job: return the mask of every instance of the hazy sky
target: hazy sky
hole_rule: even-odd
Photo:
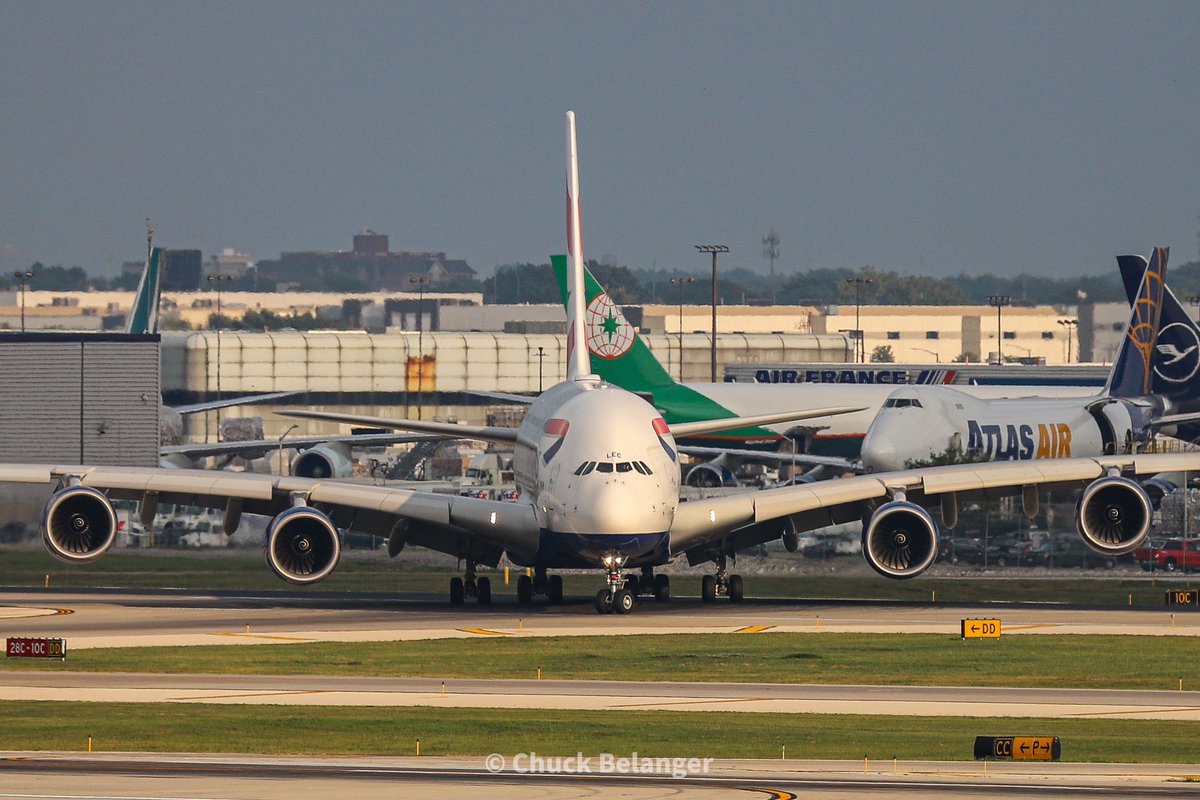
[[[142,254],[145,216],[158,221],[160,245],[212,252],[230,246],[262,259],[286,250],[349,249],[352,235],[365,227],[390,235],[393,249],[442,250],[487,274],[497,264],[539,260],[564,249],[564,110],[574,108],[579,118],[585,253],[635,267],[706,267],[693,244],[724,243],[733,249],[720,263],[767,271],[760,238],[773,226],[782,240],[777,270],[872,264],[878,268],[932,274],[1030,271],[1064,275],[1115,269],[1114,254],[1169,244],[1176,265],[1196,258],[1200,187],[1200,2],[698,3],[17,2],[0,0],[0,268],[9,269],[40,261],[107,271]]]

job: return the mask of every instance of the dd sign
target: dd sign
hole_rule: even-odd
[[[962,619],[961,624],[961,639],[978,638],[1001,638],[1001,619]]]

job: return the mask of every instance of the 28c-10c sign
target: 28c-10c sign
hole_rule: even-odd
[[[49,639],[45,638],[11,637],[7,639],[6,653],[9,658],[32,658],[66,659],[66,649],[65,640],[60,638]]]

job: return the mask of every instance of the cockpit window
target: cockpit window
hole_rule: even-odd
[[[585,461],[573,473],[579,477],[593,472],[606,473],[624,473],[637,472],[643,475],[653,475],[653,470],[643,461],[623,462],[607,462]]]
[[[903,408],[908,407],[923,408],[921,402],[915,398],[890,398],[885,401],[884,408]]]

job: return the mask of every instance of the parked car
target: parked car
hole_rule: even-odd
[[[1173,539],[1165,541],[1160,547],[1153,548],[1150,560],[1141,560],[1144,569],[1162,569],[1168,571],[1190,571],[1200,569],[1200,540],[1188,540]],[[1135,550],[1135,558],[1138,556]]]
[[[825,558],[849,554],[840,546],[837,540],[831,538],[825,538],[805,547],[801,551],[803,556],[809,558]]]
[[[1159,568],[1157,561],[1156,554],[1159,547],[1151,541],[1147,539],[1144,544],[1133,551],[1133,557],[1135,562],[1139,564],[1144,571],[1153,571]]]
[[[1090,548],[1083,540],[1075,536],[1061,536],[1050,540],[1032,552],[1035,561],[1042,566],[1051,567],[1100,567],[1111,570],[1118,562],[1118,557],[1099,553]]]

